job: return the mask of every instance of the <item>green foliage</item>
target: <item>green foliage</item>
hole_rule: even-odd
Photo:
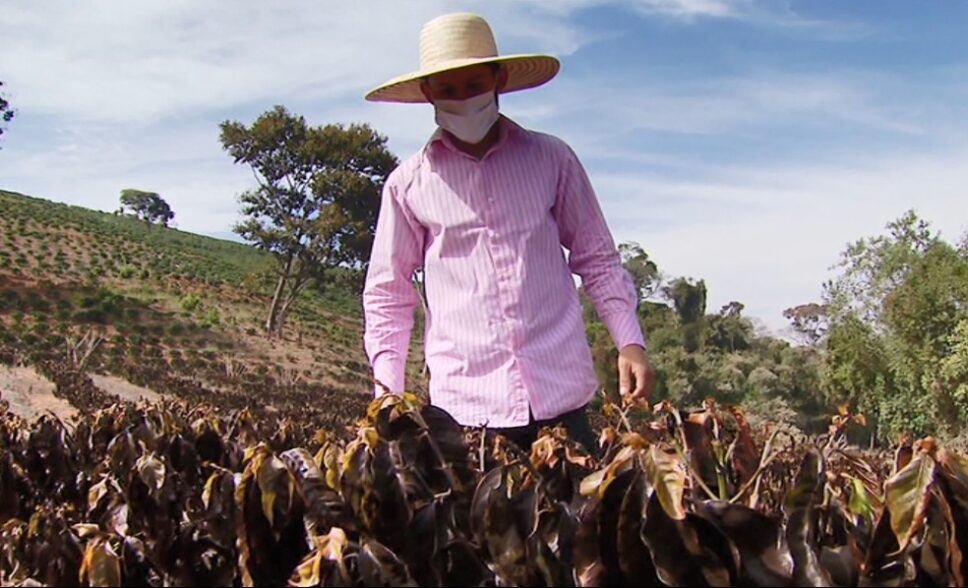
[[[156,193],[132,189],[125,189],[121,191],[119,213],[124,214],[126,208],[131,210],[136,217],[149,224],[160,223],[167,228],[169,222],[174,218],[174,214],[167,202]]]
[[[398,163],[386,146],[386,139],[364,124],[309,127],[303,117],[292,115],[281,105],[261,115],[251,126],[229,121],[222,122],[220,137],[223,147],[236,162],[250,165],[258,180],[258,187],[240,195],[244,219],[234,227],[235,232],[259,248],[273,254],[277,263],[277,286],[264,328],[268,334],[280,334],[288,310],[305,286],[313,282],[320,286],[326,283],[327,274],[341,266],[359,269],[365,265],[372,243],[383,185],[387,176]]]
[[[618,249],[624,267],[631,277],[640,301],[648,300],[656,293],[661,283],[661,276],[656,264],[638,243],[627,242],[619,244]]]
[[[11,108],[9,101],[5,97],[1,90],[0,92],[0,123],[6,123],[10,121],[14,118],[16,111]],[[3,124],[0,124],[0,137],[6,130]],[[0,89],[5,84],[0,80]]]
[[[205,328],[209,328],[215,325],[219,324],[219,315],[218,311],[214,308],[209,308],[205,313],[202,320],[201,325]]]
[[[782,406],[789,426],[811,432],[825,432],[831,408],[821,390],[820,382],[823,362],[821,355],[813,347],[795,347],[784,341],[768,337],[758,337],[750,320],[743,315],[744,304],[734,301],[725,305],[715,314],[706,314],[706,289],[704,281],[681,278],[672,279],[665,287],[658,287],[660,271],[637,244],[622,244],[623,262],[640,292],[663,295],[666,301],[640,300],[638,315],[647,340],[650,359],[656,371],[656,389],[653,401],[669,400],[681,405],[699,405],[708,397],[723,403],[754,403],[758,406]],[[600,384],[614,398],[617,387],[617,352],[605,325],[598,320],[588,298],[583,293],[582,298],[589,340]]]
[[[196,294],[187,294],[181,299],[180,304],[182,309],[188,312],[192,312],[199,306],[201,302],[201,298]]]
[[[8,255],[21,250],[34,252],[32,243],[53,243],[58,252],[52,257],[57,262],[51,272],[60,279],[76,280],[81,273],[101,264],[106,251],[123,256],[125,263],[144,268],[140,275],[142,279],[172,275],[200,281],[217,279],[240,286],[248,276],[265,271],[273,260],[263,252],[245,244],[172,230],[166,231],[153,230],[143,222],[131,217],[111,214],[35,198],[12,192],[0,190],[0,235],[7,243],[0,249]],[[24,256],[23,266],[30,265]],[[252,292],[260,292],[260,288],[252,288]]]
[[[847,248],[840,264],[843,273],[826,286],[825,297],[831,324],[827,340],[828,362],[826,381],[832,398],[851,400],[876,423],[883,438],[892,439],[907,430],[919,434],[957,435],[965,430],[968,401],[964,393],[964,326],[968,316],[968,256],[964,248],[957,249],[931,232],[928,224],[911,211],[888,225],[888,234],[858,241]]]
[[[957,417],[958,421],[962,423],[968,422],[968,318],[964,318],[958,323],[953,332],[949,334],[948,341],[950,352],[941,360],[940,371],[943,386],[949,391],[958,410]]]
[[[693,281],[687,278],[680,277],[672,281],[670,285],[665,288],[665,294],[673,303],[675,309],[683,324],[695,323],[705,315],[707,293],[705,284],[703,280]]]

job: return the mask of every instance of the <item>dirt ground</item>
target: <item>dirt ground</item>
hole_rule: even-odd
[[[161,399],[161,395],[150,389],[135,385],[115,376],[107,375],[93,374],[91,377],[95,385],[106,392],[120,396],[122,399],[135,402],[142,398],[152,402],[157,402]]]
[[[65,400],[54,396],[55,385],[31,368],[0,366],[0,396],[10,403],[10,412],[29,420],[33,420],[42,414],[51,412],[62,420],[66,420],[78,412]]]
[[[41,415],[49,412],[66,421],[78,411],[65,400],[54,395],[55,385],[31,368],[0,366],[0,397],[10,403],[10,411],[28,420],[32,420]],[[130,383],[114,376],[93,374],[92,379],[97,387],[109,393],[119,395],[123,400],[136,401],[143,398],[155,403],[162,398],[157,392]]]

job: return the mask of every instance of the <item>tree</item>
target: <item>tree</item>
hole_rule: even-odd
[[[791,321],[792,326],[799,336],[803,343],[810,345],[816,345],[821,342],[829,329],[829,321],[825,304],[808,303],[785,309],[783,313],[784,317]]]
[[[672,301],[683,325],[697,322],[705,315],[707,295],[707,290],[703,279],[694,283],[688,278],[680,277],[672,281],[670,285],[664,288],[664,294]]]
[[[272,253],[276,261],[276,286],[264,325],[267,336],[279,335],[292,304],[310,283],[324,288],[329,271],[338,267],[364,269],[371,249],[382,190],[387,176],[397,166],[397,159],[386,148],[386,139],[365,124],[308,126],[304,118],[291,114],[280,105],[261,115],[250,127],[238,122],[225,121],[220,125],[222,146],[235,160],[251,167],[258,186],[239,195],[244,218],[233,230],[256,247]]]
[[[630,242],[624,242],[617,247],[624,267],[631,277],[640,301],[645,301],[652,297],[661,286],[661,276],[656,265],[638,243]]]
[[[174,218],[174,214],[167,202],[156,193],[132,189],[123,189],[120,194],[120,204],[119,213],[124,214],[127,207],[134,215],[148,224],[159,223],[166,227],[170,221]]]
[[[0,123],[6,123],[10,121],[14,118],[16,111],[11,108],[8,100],[4,96],[2,92],[0,92]],[[0,135],[2,135],[5,131],[3,124],[0,124]],[[0,89],[5,84],[0,80]]]
[[[741,302],[733,301],[723,306],[717,315],[708,316],[710,343],[722,351],[733,352],[748,349],[753,335],[753,325],[748,319],[742,316],[742,311],[745,307]]]
[[[911,211],[888,225],[889,234],[855,242],[849,246],[841,261],[842,274],[824,288],[830,323],[827,345],[828,365],[826,379],[831,393],[856,402],[878,426],[883,437],[890,439],[907,429],[919,434],[958,434],[965,426],[968,404],[961,385],[968,377],[961,360],[963,323],[968,319],[968,251],[950,245],[931,232],[928,224]]]

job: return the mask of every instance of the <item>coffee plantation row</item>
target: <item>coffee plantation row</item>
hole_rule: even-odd
[[[622,408],[605,401],[600,456],[588,455],[560,429],[545,429],[528,452],[479,429],[461,428],[445,413],[410,396],[386,396],[372,402],[349,432],[334,430],[311,411],[297,420],[291,411],[254,414],[247,409],[180,400],[135,405],[97,396],[83,375],[60,375],[61,394],[76,395],[87,410],[69,424],[47,415],[29,423],[0,406],[0,582],[4,585],[458,586],[963,586],[968,566],[968,461],[927,439],[901,441],[893,453],[870,453],[845,445],[845,430],[863,418],[842,408],[825,436],[808,439],[780,429],[752,430],[741,409],[713,404],[687,412],[667,404]]]

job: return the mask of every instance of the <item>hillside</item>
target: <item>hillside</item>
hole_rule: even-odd
[[[371,389],[369,370],[361,345],[362,319],[357,296],[347,286],[328,288],[326,296],[308,292],[293,310],[283,339],[267,340],[260,334],[273,262],[267,254],[247,245],[149,225],[136,219],[48,201],[0,190],[0,364],[32,366],[54,378],[60,366],[71,367],[71,341],[80,356],[89,346],[80,340],[86,335],[100,339],[87,370],[92,374],[112,375],[161,394],[196,401],[219,397],[228,406],[246,406],[253,410],[299,410],[305,405],[329,414],[348,402],[358,417]],[[101,392],[118,394],[117,386]]]

